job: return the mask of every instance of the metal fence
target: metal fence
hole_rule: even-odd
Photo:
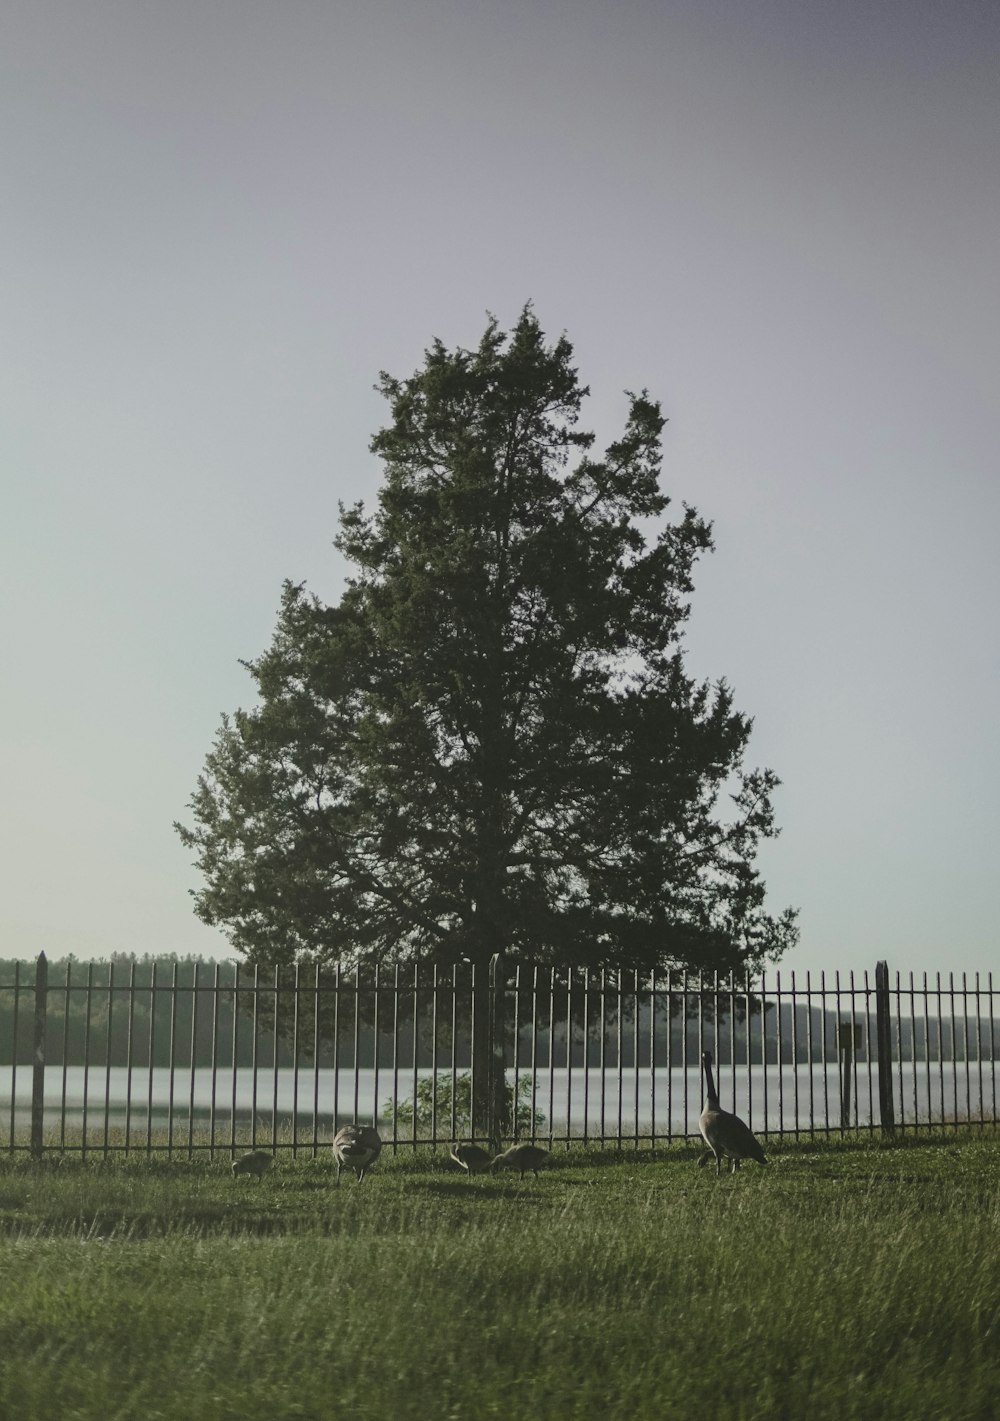
[[[36,963],[0,964],[0,1150],[192,1154],[254,1145],[315,1154],[345,1120],[376,1121],[387,1145],[397,1150],[471,1137],[470,1110],[485,1029],[506,1089],[504,1137],[644,1148],[695,1134],[702,1101],[701,1054],[712,1051],[722,1100],[761,1136],[871,1130],[896,1132],[952,1125],[997,1123],[998,1019],[992,978],[891,976],[882,962],[873,976],[770,974],[744,980],[512,967],[495,958],[487,980],[470,968],[397,967],[366,972],[306,967],[271,969],[198,962],[47,963],[43,954]]]

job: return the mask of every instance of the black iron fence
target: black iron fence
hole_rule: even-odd
[[[713,1052],[723,1104],[743,1117],[759,1136],[868,1130],[895,1132],[962,1123],[996,1124],[999,1033],[993,977],[891,975],[881,962],[873,974],[765,974],[752,980],[514,967],[494,958],[487,979],[472,968],[391,967],[365,972],[302,966],[288,969],[154,959],[48,965],[43,954],[36,962],[0,964],[0,1149],[15,1151],[222,1153],[248,1146],[317,1153],[344,1120],[376,1121],[387,1145],[396,1149],[472,1137],[477,1070],[502,1083],[487,1136],[644,1147],[695,1134],[702,1101],[701,1054]]]

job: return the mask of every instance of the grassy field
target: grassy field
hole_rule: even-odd
[[[963,1421],[1000,1415],[1000,1137],[968,1135],[885,1149],[872,1144],[773,1146],[767,1170],[749,1164],[734,1178],[695,1168],[693,1148],[636,1156],[573,1152],[537,1180],[509,1175],[469,1181],[439,1156],[384,1158],[359,1187],[349,1175],[336,1188],[329,1159],[282,1162],[263,1182],[232,1179],[224,1162],[0,1162],[0,1415],[7,1421],[128,1421],[442,1418],[781,1418]]]

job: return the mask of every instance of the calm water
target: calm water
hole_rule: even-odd
[[[694,1065],[687,1069],[605,1071],[562,1068],[537,1072],[534,1106],[547,1119],[543,1133],[586,1133],[600,1136],[694,1134],[702,1102],[702,1081]],[[413,1067],[394,1077],[392,1069],[350,1071],[308,1070],[260,1070],[217,1071],[214,1080],[216,1126],[220,1131],[231,1119],[288,1122],[297,1114],[299,1133],[328,1138],[335,1119],[386,1117],[394,1094],[401,1103],[413,1097]],[[180,1068],[133,1069],[130,1093],[127,1068],[68,1068],[50,1067],[45,1070],[45,1127],[57,1129],[63,1113],[68,1127],[82,1126],[85,1094],[89,1131],[103,1132],[106,1111],[111,1128],[129,1126],[136,1135],[173,1124],[175,1131],[208,1124],[212,1110],[213,1072]],[[733,1109],[757,1130],[840,1126],[841,1080],[836,1062],[825,1065],[720,1068],[719,1091],[724,1108]],[[995,1062],[899,1064],[895,1106],[897,1122],[997,1118],[997,1063]],[[18,1066],[13,1100],[11,1067],[0,1067],[0,1145],[9,1140],[12,1121],[20,1130],[30,1123],[31,1066]],[[862,1061],[851,1081],[850,1123],[864,1126],[878,1119],[878,1086],[875,1068]],[[448,1116],[439,1117],[438,1135],[448,1134]]]

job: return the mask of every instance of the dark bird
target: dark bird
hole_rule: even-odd
[[[746,1124],[734,1114],[721,1109],[713,1078],[711,1053],[706,1051],[702,1056],[706,1080],[707,1100],[699,1118],[699,1130],[709,1148],[698,1161],[701,1167],[711,1156],[715,1156],[717,1176],[721,1173],[721,1162],[724,1157],[731,1159],[731,1173],[736,1173],[743,1158],[756,1160],[761,1164],[767,1163],[762,1147]]]
[[[519,1172],[522,1179],[527,1171],[532,1171],[537,1178],[540,1168],[549,1163],[550,1155],[548,1151],[531,1144],[521,1144],[512,1147],[494,1158],[491,1167],[492,1171],[511,1169]]]
[[[455,1142],[450,1146],[450,1157],[470,1175],[485,1173],[490,1167],[490,1156],[485,1149],[473,1143],[464,1144]]]
[[[374,1126],[362,1126],[354,1124],[342,1127],[335,1135],[332,1146],[337,1165],[337,1178],[339,1182],[342,1167],[346,1165],[354,1171],[359,1182],[363,1179],[366,1169],[376,1162],[382,1147],[381,1139]]]
[[[231,1168],[234,1178],[239,1175],[254,1175],[259,1181],[265,1172],[271,1167],[273,1160],[271,1155],[263,1151],[254,1151],[244,1155],[233,1161]]]

